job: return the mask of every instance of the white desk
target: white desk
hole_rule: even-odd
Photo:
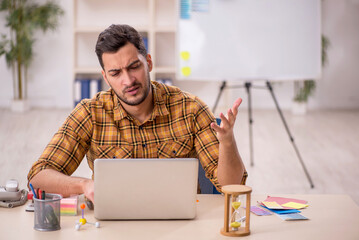
[[[81,214],[77,216],[61,216],[61,230],[52,232],[40,232],[33,229],[33,213],[25,212],[25,205],[12,209],[0,208],[0,239],[44,239],[48,240],[53,239],[83,239],[87,240],[96,239],[172,239],[233,239],[235,238],[222,236],[219,231],[223,227],[224,207],[224,197],[219,195],[198,195],[197,216],[195,220],[147,221],[101,221],[101,228],[96,228],[92,225],[85,224],[79,231],[75,231],[75,223],[81,218]],[[277,216],[257,216],[251,213],[251,234],[241,239],[327,239],[359,239],[359,208],[349,196],[343,195],[274,195],[308,200],[309,207],[303,210],[302,214],[311,220],[301,221],[284,221]],[[90,222],[95,222],[92,211],[85,208],[85,218]],[[252,205],[265,199],[265,195],[252,195]]]

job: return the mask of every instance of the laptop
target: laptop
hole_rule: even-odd
[[[170,158],[168,159],[96,159],[94,165],[94,213],[96,218],[100,220],[159,219],[194,219],[196,215],[197,185],[198,183],[198,159],[192,158]]]

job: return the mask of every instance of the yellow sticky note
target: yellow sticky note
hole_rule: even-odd
[[[284,207],[287,207],[296,209],[300,209],[308,207],[308,205],[294,202],[289,202],[281,205]]]
[[[181,70],[182,74],[185,76],[189,76],[191,73],[191,68],[189,67],[183,67]]]
[[[190,58],[190,53],[187,51],[182,51],[180,54],[181,58],[186,61]]]
[[[283,209],[283,207],[276,202],[262,202],[267,208],[272,209]]]

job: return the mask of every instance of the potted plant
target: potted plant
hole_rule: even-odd
[[[316,87],[316,81],[312,79],[308,79],[303,81],[297,82],[295,82],[294,86],[295,96],[293,100],[292,112],[295,114],[305,114],[306,112],[306,104],[308,100],[309,97],[313,95],[314,92]],[[322,51],[321,58],[322,66],[324,67],[327,62],[327,49],[330,44],[329,40],[326,36],[322,35],[321,42],[322,40]]]
[[[6,60],[8,67],[12,70],[14,89],[14,100],[11,108],[15,111],[23,111],[28,108],[26,100],[27,98],[27,71],[33,58],[33,45],[35,41],[34,35],[35,31],[40,30],[45,31],[57,29],[59,16],[60,16],[64,13],[60,6],[53,2],[48,2],[44,4],[35,3],[30,0],[0,0],[0,12],[6,12],[6,25],[10,30],[10,35],[2,34],[0,41],[0,56],[5,55]]]

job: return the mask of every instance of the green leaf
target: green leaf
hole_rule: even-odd
[[[48,30],[54,30],[57,28],[59,21],[59,17],[64,14],[64,12],[59,5],[51,1],[49,1],[44,4],[38,4],[37,1],[29,0],[0,0],[0,11],[6,13],[5,18],[5,26],[9,28],[11,33],[11,37],[3,35],[0,42],[0,55],[5,55],[6,61],[9,67],[16,65],[19,66],[20,71],[29,67],[33,58],[33,45],[35,41],[34,36],[36,31],[40,30],[44,32]]]
[[[294,101],[301,102],[307,102],[309,97],[313,95],[316,87],[316,82],[313,80],[304,80],[303,85],[296,93],[294,99]],[[330,45],[330,41],[329,40],[326,36],[322,35],[321,38],[322,43],[321,56],[322,67],[324,67],[326,64],[328,60],[327,51]]]

